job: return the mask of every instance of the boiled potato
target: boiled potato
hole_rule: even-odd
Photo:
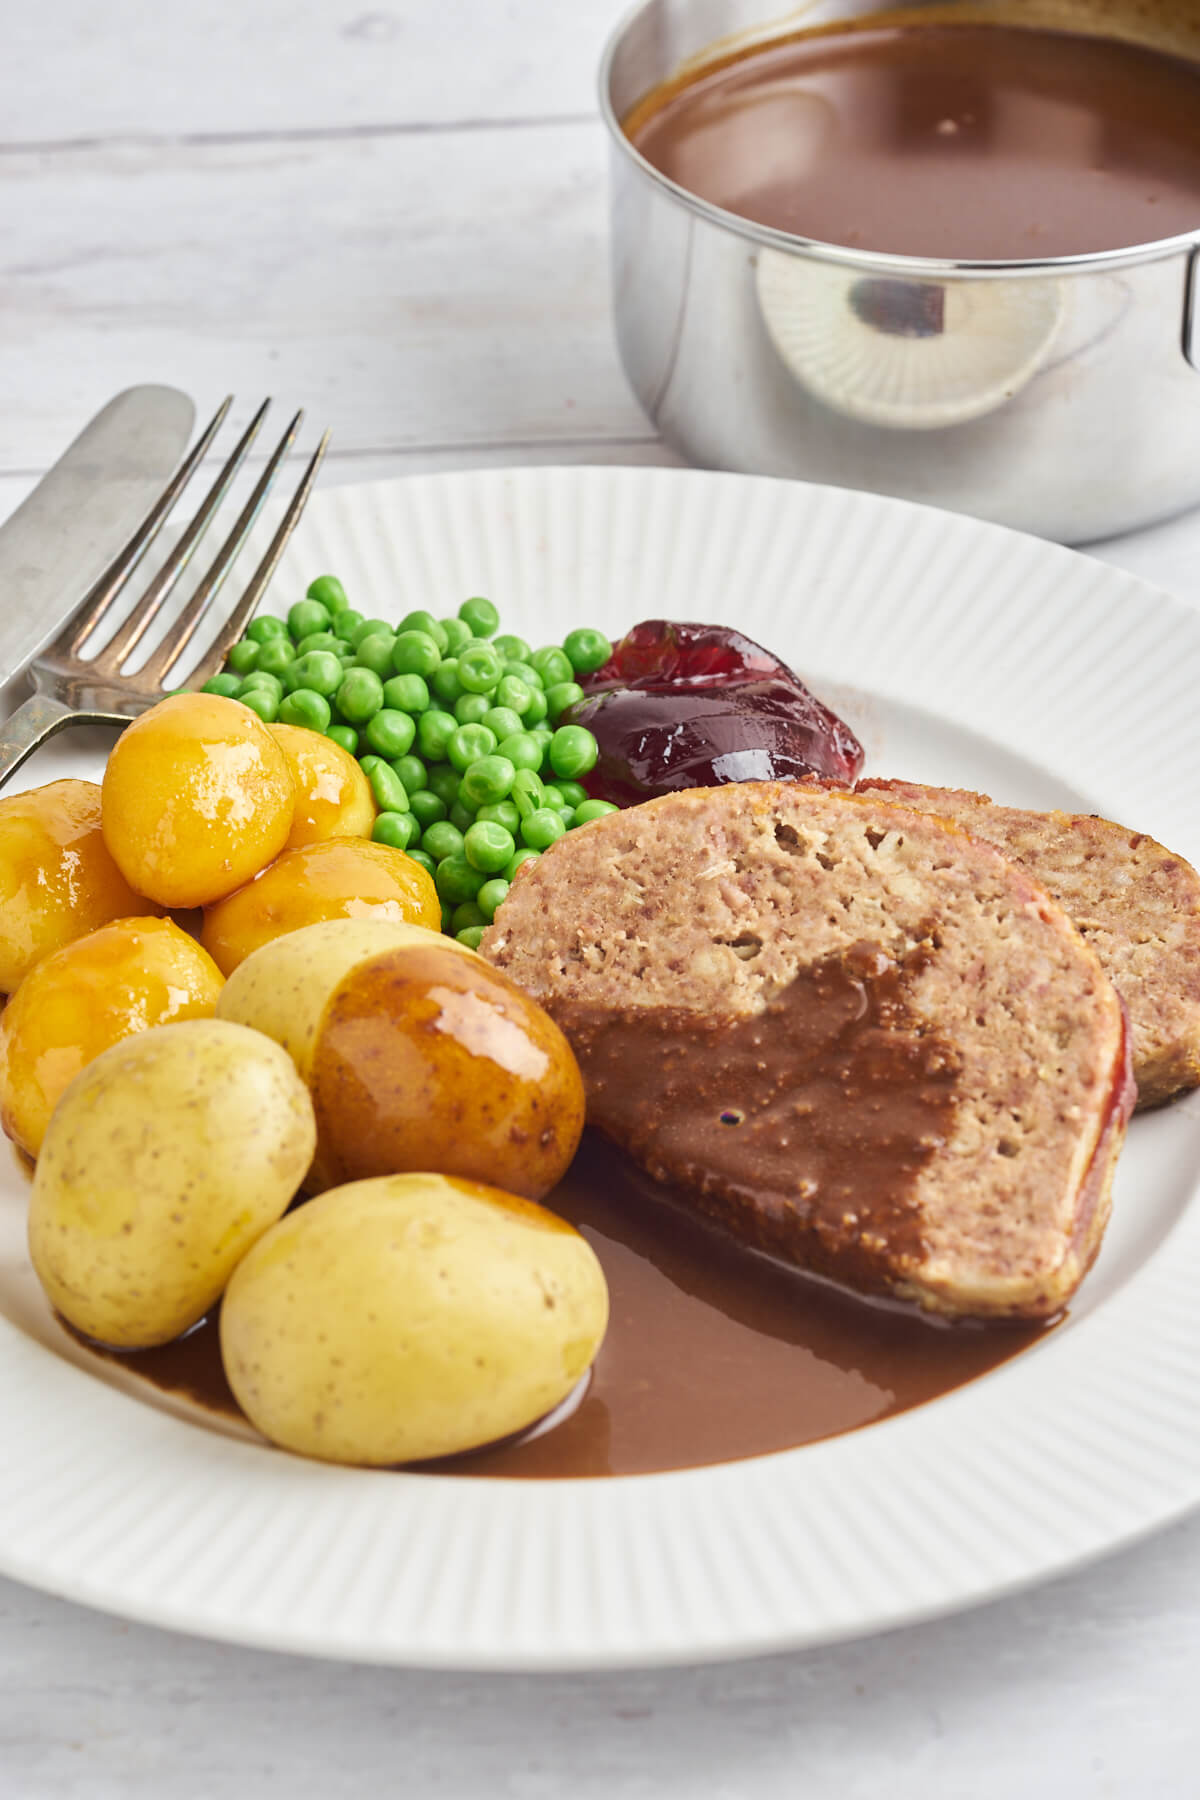
[[[200,939],[222,971],[229,976],[247,956],[278,937],[314,923],[332,919],[378,919],[438,928],[442,910],[429,872],[399,849],[367,840],[336,838],[287,851],[254,881],[207,911]]]
[[[485,1444],[530,1425],[564,1400],[592,1362],[605,1333],[609,1304],[603,1272],[591,1248],[573,1227],[528,1201],[479,1183],[411,1173],[353,1183],[325,1193],[272,1227],[241,1262],[230,1280],[221,1311],[220,1338],[226,1374],[238,1403],[263,1434],[288,1449],[330,1461],[380,1465],[453,1454]]]
[[[168,1342],[188,1329],[214,1305],[242,1256],[286,1210],[306,1170],[315,1139],[311,1104],[289,1058],[265,1036],[226,1022],[195,1020],[146,1030],[100,1054],[70,1085],[50,1122],[34,1179],[29,1218],[29,1242],[33,1265],[52,1304],[78,1331],[105,1344],[133,1349]]]
[[[277,856],[289,839],[295,804],[295,789],[284,752],[255,712],[233,700],[203,692],[165,698],[125,728],[110,757],[103,780],[103,834],[114,860],[132,886],[166,908],[206,906],[242,886]]]
[[[0,1017],[0,1122],[7,1134],[32,1156],[38,1153],[51,1114],[61,1094],[83,1067],[114,1043],[148,1027],[177,1020],[211,1016],[222,985],[221,974],[205,951],[172,921],[140,916],[113,922],[45,958],[26,976]]]
[[[285,848],[290,849],[336,837],[369,838],[378,812],[369,781],[356,759],[327,737],[312,729],[271,723],[268,729],[285,754],[296,791],[295,812]]]
[[[147,906],[123,878],[104,842],[101,827],[101,788],[93,782],[67,779],[0,800],[0,992],[10,993],[37,962],[50,953],[114,919],[145,911]]]
[[[539,1199],[564,1175],[580,1139],[584,1114],[584,1088],[572,1051],[556,1024],[509,978],[464,947],[434,932],[412,931],[398,939],[367,921],[339,921],[310,927],[258,950],[235,970],[218,1003],[218,1015],[261,1029],[292,1052],[312,1094],[319,1128],[312,1182],[320,1187],[397,1171],[433,1169]]]

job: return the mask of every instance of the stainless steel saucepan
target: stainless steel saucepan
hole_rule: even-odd
[[[648,91],[719,42],[889,10],[885,1],[822,0],[772,27],[765,0],[647,0],[615,30],[602,60],[600,104],[611,134],[611,217],[615,321],[622,360],[639,400],[666,439],[697,464],[807,479],[887,493],[981,516],[1064,542],[1080,542],[1140,527],[1200,503],[1200,217],[1195,233],[1112,252],[1023,262],[956,262],[844,249],[764,228],[703,201],[662,176],[634,148],[619,123]],[[1179,0],[1162,10],[1117,0],[972,0],[970,17],[1080,29],[1200,56],[1200,4]],[[922,14],[946,19],[952,0]]]

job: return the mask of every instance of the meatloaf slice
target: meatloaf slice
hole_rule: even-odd
[[[1066,1304],[1096,1254],[1109,1209],[1109,1185],[1133,1098],[1124,1010],[1096,957],[1062,911],[1022,869],[946,820],[871,797],[786,783],[745,783],[667,795],[567,834],[518,877],[480,948],[547,1007],[571,1039],[586,1078],[590,1121],[745,1242],[866,1291],[889,1292],[945,1314],[1041,1318]]]
[[[855,791],[941,815],[989,842],[1026,869],[1069,914],[1094,950],[1128,1008],[1139,1109],[1155,1105],[1200,1084],[1200,877],[1188,863],[1151,838],[1097,816],[1034,811],[994,804],[987,795],[898,781],[862,781]]]

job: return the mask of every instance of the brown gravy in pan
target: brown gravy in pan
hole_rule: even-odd
[[[972,260],[1034,259],[1112,250],[1200,229],[1200,65],[1115,41],[995,24],[940,24],[808,34],[746,51],[652,90],[623,123],[627,135],[649,163],[683,188],[732,213],[788,233],[871,251]]]
[[[568,1176],[547,1202],[581,1229],[599,1255],[610,1287],[611,1326],[585,1392],[558,1423],[474,1453],[421,1467],[444,1473],[514,1477],[568,1477],[622,1475],[700,1466],[787,1449],[866,1425],[935,1398],[1007,1361],[1046,1333],[1046,1326],[937,1324],[898,1306],[864,1300],[757,1256],[662,1195],[626,1158],[589,1132]],[[161,1388],[188,1395],[217,1412],[238,1412],[221,1368],[215,1320],[207,1320],[184,1339],[159,1349],[113,1356]]]

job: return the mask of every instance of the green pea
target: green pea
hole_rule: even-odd
[[[436,865],[434,860],[423,847],[417,847],[414,843],[413,847],[408,847],[406,851],[411,860],[420,864],[432,878],[436,874]]]
[[[439,761],[445,759],[450,738],[460,729],[457,721],[451,713],[432,708],[419,715],[417,722],[417,743],[420,755],[428,761]]]
[[[506,674],[498,684],[493,697],[496,709],[506,709],[517,715],[518,719],[523,720],[529,709],[533,691],[523,680]]]
[[[430,695],[428,685],[419,674],[405,674],[392,677],[384,683],[384,700],[387,707],[414,715],[424,712],[430,706]]]
[[[557,780],[553,784],[571,807],[576,809],[589,798],[587,791],[579,782],[570,780]]]
[[[324,734],[330,724],[331,712],[328,700],[320,693],[310,688],[298,688],[289,693],[278,705],[278,717],[280,722],[287,725],[302,727]]]
[[[497,741],[494,734],[482,724],[457,725],[446,745],[445,756],[462,775],[472,763],[495,751]]]
[[[487,921],[477,902],[472,900],[463,902],[453,909],[451,924],[456,935],[465,930],[486,925]]]
[[[543,723],[526,727],[527,731],[541,747],[543,754],[543,760],[545,760],[545,752],[553,737],[554,733],[553,728]]]
[[[462,855],[464,838],[462,833],[448,821],[440,821],[432,824],[423,831],[422,846],[433,859],[439,864],[450,857]]]
[[[295,659],[295,653],[286,633],[282,636],[274,635],[262,642],[256,670],[282,677]]]
[[[399,633],[396,637],[392,649],[392,668],[397,675],[413,674],[428,679],[439,666],[442,660],[442,653],[436,641],[429,633],[410,629]]]
[[[529,704],[523,716],[523,720],[526,730],[530,730],[546,719],[548,711],[546,695],[541,689],[535,689],[531,691]]]
[[[493,640],[494,646],[506,662],[529,662],[532,655],[531,646],[522,638],[512,634],[502,634]]]
[[[355,725],[365,725],[383,705],[383,685],[378,675],[368,668],[355,668],[346,672],[336,692],[336,703],[339,711],[346,721]]]
[[[565,833],[566,827],[561,816],[553,807],[543,806],[523,818],[521,829],[522,839],[527,847],[543,851]]]
[[[458,830],[465,835],[475,821],[475,816],[472,810],[460,800],[456,800],[452,805],[449,812],[449,822]]]
[[[443,763],[430,769],[427,778],[426,786],[440,798],[448,810],[456,801],[461,778],[458,771],[448,764]]]
[[[451,707],[464,691],[458,672],[458,662],[456,657],[449,657],[444,660],[428,680],[431,691],[444,706]]]
[[[359,758],[360,765],[365,775],[369,776],[383,759],[377,753],[368,753]]]
[[[603,633],[593,628],[581,627],[570,631],[563,641],[563,649],[570,663],[575,676],[590,674],[604,665],[612,655],[612,644]]]
[[[388,763],[382,760],[370,771],[369,780],[378,807],[382,811],[405,813],[409,812],[409,800],[403,784]]]
[[[246,637],[262,646],[272,638],[287,637],[287,626],[283,619],[271,614],[262,614],[251,620],[246,630]]]
[[[438,622],[447,639],[447,654],[455,658],[463,648],[472,641],[474,636],[469,627],[462,619],[455,617],[445,617]]]
[[[504,877],[511,885],[521,868],[527,864],[540,858],[540,852],[530,848],[524,848],[517,851],[504,871]]]
[[[337,656],[326,650],[318,650],[296,659],[287,673],[293,690],[300,688],[310,689],[328,699],[338,692],[344,678],[344,672]]]
[[[510,883],[500,875],[486,881],[476,897],[476,903],[487,922],[491,922],[496,912],[509,892]]]
[[[329,651],[337,655],[348,652],[349,647],[345,640],[330,631],[323,631],[309,634],[298,642],[296,649],[297,657],[303,657],[315,651]]]
[[[465,647],[458,657],[458,676],[464,690],[482,694],[493,694],[504,672],[504,667],[501,657],[490,643],[480,641]]]
[[[410,752],[392,760],[392,767],[410,795],[416,791],[425,788],[427,783],[427,770],[421,759]]]
[[[489,697],[483,693],[465,692],[456,699],[453,709],[456,717],[461,724],[469,724],[482,723],[486,715],[491,709]]]
[[[240,702],[251,710],[266,723],[274,722],[277,716],[279,704],[274,695],[268,690],[262,688],[253,690],[241,697]]]
[[[469,863],[461,851],[438,861],[435,877],[435,884],[439,895],[446,904],[452,907],[475,898],[486,877]]]
[[[322,603],[333,617],[342,613],[350,606],[342,582],[335,576],[326,574],[315,578],[309,585],[306,591],[306,598]]]
[[[412,814],[423,832],[431,826],[445,819],[448,811],[446,804],[432,791],[422,788],[409,791],[409,806]]]
[[[543,806],[544,787],[537,773],[529,768],[518,768],[514,776],[511,791],[511,799],[516,806],[523,822]]]
[[[478,951],[486,926],[473,926],[458,931],[454,934],[457,940],[470,949]]]
[[[383,680],[393,672],[391,660],[394,640],[390,633],[372,633],[360,638],[355,648],[355,665],[369,669]]]
[[[530,660],[541,677],[544,688],[548,690],[554,685],[574,680],[574,671],[569,659],[564,650],[556,646],[546,646],[534,652]]]
[[[544,788],[542,802],[543,806],[550,807],[558,813],[563,814],[570,810],[568,802],[559,789],[552,783],[547,783]]]
[[[497,705],[489,708],[480,721],[495,733],[498,741],[522,731],[521,717],[509,707]]]
[[[502,667],[502,676],[520,679],[530,688],[536,691],[542,690],[545,684],[535,667],[528,660],[505,660]]]
[[[479,807],[476,816],[479,821],[500,824],[515,836],[519,828],[521,815],[513,802],[507,798],[498,801],[484,804]]]
[[[441,931],[449,935],[452,930],[452,921],[453,907],[441,901]],[[434,878],[436,884],[436,868]]]
[[[583,689],[574,680],[562,682],[547,688],[545,694],[548,716],[555,723],[566,709],[584,699]]]
[[[201,691],[207,693],[230,698],[240,697],[242,682],[241,677],[235,673],[226,672],[217,674],[204,683]]]
[[[576,808],[575,817],[575,826],[581,826],[607,814],[620,810],[613,804],[599,799],[587,799]]]
[[[505,799],[511,790],[516,772],[515,766],[508,758],[498,754],[487,754],[473,762],[464,772],[459,794],[460,799],[467,807],[477,810],[480,806],[493,804]]]
[[[365,739],[372,749],[390,759],[405,755],[413,744],[416,733],[416,723],[409,714],[382,706],[371,718],[365,727]]]
[[[549,763],[556,776],[572,781],[579,776],[588,774],[595,767],[598,757],[598,744],[592,733],[582,726],[568,724],[558,728],[551,739],[548,752]]]
[[[497,630],[499,623],[499,613],[493,603],[480,595],[464,601],[458,610],[458,616],[468,626],[475,637],[481,639],[490,638]]]
[[[419,632],[432,638],[443,657],[448,653],[449,639],[443,624],[426,610],[414,610],[405,615],[396,628],[397,635],[413,631]]]
[[[498,753],[512,762],[515,768],[536,771],[540,770],[543,757],[543,747],[533,735],[520,731],[502,739],[498,746]]]
[[[367,636],[378,635],[387,636],[393,639],[395,634],[390,624],[385,620],[374,618],[361,619],[348,628],[343,614],[339,622],[339,635],[346,637],[356,650]]]
[[[242,697],[245,693],[259,689],[267,690],[274,694],[278,703],[283,697],[283,685],[279,678],[267,672],[256,670],[243,677],[238,688],[238,697]]]
[[[240,676],[253,672],[257,665],[260,652],[260,645],[247,638],[234,643],[227,653],[226,660],[230,669]]]
[[[337,615],[337,629],[340,636],[345,640],[353,644],[353,633],[364,621],[363,615],[351,607]]]
[[[418,822],[411,813],[402,811],[381,811],[377,816],[372,829],[372,840],[406,851],[420,833]]]
[[[306,599],[293,604],[287,615],[287,625],[292,638],[297,642],[310,633],[328,630],[332,621],[332,614],[320,600]]]
[[[515,852],[516,846],[513,834],[499,824],[476,820],[464,835],[464,855],[472,866],[486,875],[496,875],[505,867]]]
[[[356,756],[359,745],[359,734],[351,726],[340,724],[330,724],[326,729],[326,736],[351,756]]]

